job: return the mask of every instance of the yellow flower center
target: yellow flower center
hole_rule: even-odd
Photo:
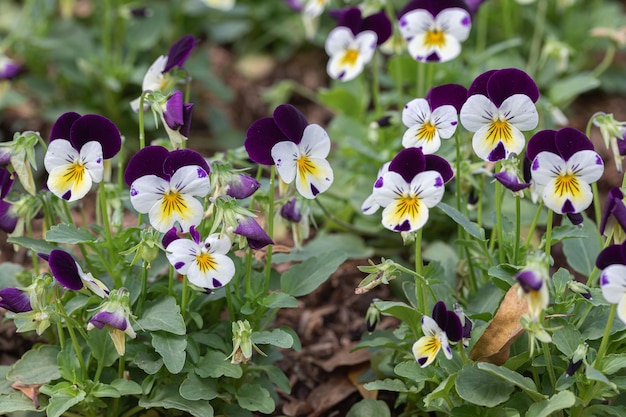
[[[436,127],[429,122],[426,122],[421,126],[417,132],[417,137],[418,139],[422,139],[428,142],[432,141],[435,135],[436,131]]]
[[[83,181],[85,173],[85,165],[79,161],[74,161],[68,168],[66,172],[64,173],[62,178],[64,182],[66,189],[72,185],[70,184],[80,183]]]
[[[201,272],[205,273],[210,270],[215,270],[216,264],[214,257],[210,254],[205,252],[196,255],[196,262]]]
[[[424,41],[426,46],[431,47],[435,47],[442,48],[445,44],[445,34],[442,30],[436,29],[431,29],[427,31]]]
[[[302,179],[306,174],[314,175],[316,171],[316,167],[309,157],[304,155],[298,158],[296,162],[298,173]]]
[[[418,197],[414,195],[403,195],[399,200],[396,209],[396,215],[401,218],[405,218],[406,217],[410,218],[414,218],[418,216],[420,205],[420,201]]]
[[[555,188],[557,193],[561,197],[565,195],[576,196],[581,192],[581,189],[577,178],[574,173],[566,173],[564,174],[559,174],[556,179],[555,184]]]
[[[161,206],[161,208],[166,217],[171,217],[175,213],[179,214],[182,217],[186,217],[189,213],[189,208],[185,202],[181,194],[177,191],[167,191],[163,196]]]
[[[501,141],[506,144],[512,141],[512,130],[511,126],[507,120],[498,119],[491,122],[488,130],[486,139],[493,145],[497,144],[497,142]]]
[[[359,51],[356,49],[352,48],[348,48],[344,53],[340,61],[340,65],[354,66],[355,65],[359,55]]]

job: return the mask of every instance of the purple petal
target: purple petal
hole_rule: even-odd
[[[275,165],[271,154],[271,150],[273,146],[282,141],[289,141],[287,137],[280,129],[272,117],[266,117],[253,122],[247,130],[244,146],[250,159],[255,162],[262,165]]]
[[[14,313],[18,313],[32,311],[32,309],[29,298],[23,291],[16,288],[6,288],[0,290],[0,308],[3,308]]]
[[[578,225],[582,224],[584,219],[581,213],[566,213],[566,215],[570,221],[573,225]]]
[[[601,251],[598,256],[596,260],[596,265],[598,269],[604,269],[608,266],[614,264],[619,264],[626,265],[626,242],[620,245],[613,245],[609,246]]]
[[[190,235],[195,243],[198,244],[200,244],[200,234],[196,228],[194,227],[196,226],[191,226],[189,231]]]
[[[19,218],[12,213],[12,204],[3,200],[0,200],[0,229],[7,233],[11,233],[15,231]]]
[[[447,319],[446,327],[442,329],[446,332],[449,341],[453,342],[457,342],[462,339],[464,334],[463,332],[464,328],[458,315],[453,311],[446,311]]]
[[[494,73],[499,70],[490,70],[483,73],[476,77],[469,87],[467,96],[470,97],[471,95],[480,94],[489,97],[488,92],[487,85],[490,78]]]
[[[183,123],[179,130],[180,134],[185,137],[189,137],[189,134],[191,125],[192,111],[193,107],[193,103],[183,103]]]
[[[0,199],[5,198],[8,194],[15,180],[15,175],[8,170],[0,167]]]
[[[447,84],[439,86],[430,89],[425,98],[429,103],[431,110],[433,110],[444,105],[451,105],[455,107],[458,114],[468,97],[467,90],[464,86],[457,84]]]
[[[566,127],[557,131],[555,135],[555,143],[561,157],[566,161],[575,153],[584,150],[594,150],[593,144],[586,135],[577,129]]]
[[[559,155],[559,151],[556,145],[556,130],[542,130],[533,135],[529,141],[527,145],[526,156],[530,161],[533,161],[539,153],[545,151],[553,153]]]
[[[569,361],[568,366],[566,370],[566,375],[568,376],[572,376],[579,369],[583,362],[582,359],[581,360],[574,362],[571,360]]]
[[[487,160],[491,162],[496,162],[506,158],[506,150],[503,143],[499,142],[497,146],[491,151],[487,157]]]
[[[9,80],[17,76],[21,70],[22,66],[14,61],[10,59],[5,59],[4,65],[0,66],[0,80]]]
[[[163,116],[165,121],[169,127],[173,130],[177,130],[184,123],[183,114],[183,95],[181,91],[177,90],[167,99],[165,111],[163,112]]]
[[[449,8],[456,7],[461,8],[469,12],[467,5],[464,0],[411,0],[407,5],[402,8],[398,14],[398,16],[402,16],[410,11],[418,9],[424,9],[431,13],[434,17],[443,10]]]
[[[617,144],[619,153],[621,156],[625,156],[626,154],[626,135],[624,139],[617,138]]]
[[[70,140],[73,146],[79,151],[84,144],[90,141],[97,141],[102,145],[103,155],[104,159],[109,159],[116,155],[121,148],[121,136],[118,128],[112,121],[105,117],[94,114],[89,114],[81,117],[72,124],[70,132]]]
[[[159,146],[147,146],[136,153],[130,158],[124,174],[124,180],[129,187],[136,179],[146,175],[155,175],[166,180],[169,180],[169,176],[164,174],[164,164],[170,153],[165,147]]]
[[[528,269],[520,271],[516,276],[516,278],[524,292],[528,293],[531,289],[536,291],[540,290],[543,284],[543,279],[540,274],[536,271]]]
[[[447,160],[437,155],[431,155],[425,155],[425,164],[424,171],[429,171],[431,170],[439,172],[442,177],[445,184],[452,179],[454,175],[452,168]]]
[[[293,10],[297,12],[301,12],[303,9],[303,5],[301,0],[285,0],[285,4]]]
[[[566,199],[563,204],[561,211],[562,214],[576,213],[576,209],[574,207],[572,203],[569,199]]]
[[[10,163],[11,153],[9,149],[5,148],[0,148],[0,168],[6,168],[9,164]]]
[[[174,241],[180,239],[179,233],[180,229],[175,226],[174,226],[168,230],[164,235],[161,242],[164,248],[167,248],[168,245]]]
[[[115,312],[101,311],[95,315],[90,321],[92,325],[100,329],[107,325],[116,329],[123,331],[128,327],[128,322],[126,318],[122,312]]]
[[[229,182],[226,194],[234,198],[239,199],[244,199],[250,196],[259,188],[261,184],[254,178],[248,175],[244,174],[237,174],[233,176],[231,181]]]
[[[363,22],[361,11],[358,7],[343,8],[345,9],[334,10],[329,13],[333,18],[337,19],[337,26],[341,26],[349,28],[355,37],[360,31],[362,31],[361,27]]]
[[[377,45],[381,45],[385,42],[391,37],[393,30],[392,24],[387,15],[383,10],[379,12],[371,15],[364,18],[361,27],[360,31],[370,30],[376,33],[377,37]]]
[[[609,192],[607,201],[604,207],[599,227],[600,233],[604,234],[607,222],[610,215],[614,215],[623,230],[626,230],[626,206],[623,201],[624,196],[619,187],[614,187]]]
[[[494,174],[494,178],[497,180],[508,189],[514,192],[520,191],[527,188],[532,184],[528,183],[521,183],[516,175],[505,170],[498,173]]]
[[[445,329],[447,325],[448,317],[448,311],[444,302],[442,301],[438,301],[433,308],[432,313],[432,318],[438,325],[441,329]]]
[[[196,165],[201,167],[208,175],[211,171],[210,166],[203,156],[196,151],[189,149],[178,149],[170,152],[163,164],[163,173],[168,176],[172,175],[180,168],[184,166]]]
[[[394,157],[389,166],[389,170],[400,174],[407,183],[410,183],[417,174],[424,171],[426,166],[426,160],[422,151],[421,148],[415,148],[407,148],[402,150]]]
[[[302,218],[301,213],[297,210],[296,203],[297,201],[295,197],[293,197],[283,205],[280,210],[280,215],[287,220],[295,223],[299,222]]]
[[[515,94],[523,94],[527,96],[535,103],[539,97],[539,91],[537,85],[531,77],[523,71],[515,68],[508,68],[494,72],[488,80],[487,85],[488,96],[497,107],[500,107],[503,101]]]
[[[79,290],[83,287],[83,283],[80,277],[77,265],[72,255],[62,250],[56,249],[50,252],[48,261],[51,273],[56,280],[63,286],[72,290]]]
[[[408,219],[403,222],[404,223],[399,224],[394,227],[394,231],[401,232],[405,232],[411,230],[411,224],[409,220]]]
[[[51,129],[49,140],[50,141],[57,139],[65,139],[69,141],[71,136],[70,134],[72,126],[76,120],[77,120],[82,116],[75,112],[68,112],[63,114],[56,120]]]
[[[238,227],[232,232],[234,233],[246,237],[249,245],[251,249],[258,250],[266,246],[274,243],[272,240],[256,221],[253,218],[250,217],[238,219]]]
[[[275,122],[278,127],[289,140],[299,145],[305,129],[309,123],[301,112],[293,106],[288,104],[280,105],[273,111],[273,117]]]
[[[163,73],[168,72],[175,67],[182,67],[192,51],[195,45],[195,38],[191,35],[185,35],[174,44],[170,49],[168,53],[168,59],[165,67]]]

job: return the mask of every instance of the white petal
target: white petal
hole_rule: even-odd
[[[354,36],[349,28],[342,26],[337,26],[330,32],[326,40],[325,44],[325,48],[326,52],[329,56],[333,56],[342,54],[354,41]]]
[[[435,359],[437,354],[441,348],[441,345],[438,338],[434,336],[424,336],[417,340],[412,347],[412,352],[416,360],[421,367],[425,367],[432,363]]]
[[[326,158],[330,152],[331,144],[328,134],[322,127],[316,124],[310,124],[304,130],[302,139],[299,145],[300,153],[315,158]]]
[[[300,152],[297,145],[293,142],[289,141],[283,141],[274,145],[271,151],[271,155],[275,163],[278,173],[283,181],[288,184],[292,182],[296,178],[297,165],[297,161],[300,155]]]
[[[47,185],[51,192],[62,198],[70,190],[70,195],[67,201],[75,201],[85,196],[91,188],[93,182],[91,177],[85,169],[81,175],[77,174],[79,170],[75,164],[69,164],[55,167],[49,174]]]
[[[426,100],[422,98],[416,98],[407,103],[404,108],[402,114],[402,121],[405,126],[410,127],[417,125],[422,125],[425,121],[430,120],[431,112],[430,106]]]
[[[411,39],[407,41],[407,47],[408,51],[412,58],[416,60],[421,62],[425,62],[430,55],[438,49],[427,44],[426,40],[427,32],[417,34]]]
[[[92,179],[94,183],[98,183],[102,181],[104,169],[103,166],[103,156],[102,145],[96,141],[89,141],[80,149],[80,159],[85,165],[85,167]]]
[[[436,336],[443,332],[435,320],[428,316],[422,316],[421,322],[424,335],[429,336]]]
[[[159,203],[163,196],[165,190],[169,189],[169,183],[163,179],[155,175],[147,175],[137,179],[131,184],[130,195],[130,201],[134,209],[141,213],[148,213],[155,204]]]
[[[492,151],[501,143],[506,151],[504,158],[508,157],[510,153],[520,154],[524,148],[526,142],[524,134],[514,126],[508,124],[508,130],[504,130],[492,129],[492,123],[483,126],[474,133],[472,140],[472,146],[477,155],[482,159],[487,160]],[[496,121],[495,124],[502,123],[506,124],[506,121]],[[495,132],[503,133],[501,135]]]
[[[362,64],[366,64],[370,62],[374,54],[376,48],[377,42],[377,34],[373,31],[367,30],[362,32],[361,32],[356,36],[355,41],[359,51],[359,56],[362,60]]]
[[[205,170],[199,166],[193,165],[180,167],[172,176],[170,183],[172,189],[175,189],[184,194],[187,195],[199,197],[204,197],[210,192],[210,182],[209,177]]]
[[[382,214],[382,222],[383,226],[390,230],[400,232],[411,232],[419,229],[425,224],[429,217],[428,208],[419,198],[405,198],[400,196],[388,205],[387,205]]]
[[[591,150],[585,150],[574,153],[567,161],[567,167],[574,172],[580,179],[589,184],[598,181],[604,172],[604,166],[601,157],[595,152]]]
[[[410,185],[410,186],[418,196],[423,203],[430,209],[435,206],[442,200],[445,188],[443,179],[438,171],[426,171],[420,173],[415,176]]]
[[[618,304],[617,310],[617,314],[620,319],[623,323],[626,323],[626,297],[622,297]]]
[[[531,167],[531,174],[533,181],[542,186],[553,180],[560,173],[566,171],[566,162],[558,155],[551,152],[543,151],[538,154],[533,161]]]
[[[439,58],[439,62],[447,62],[455,58],[460,54],[461,50],[461,45],[459,41],[453,36],[447,33],[446,32],[444,36],[445,42],[441,47],[434,48],[434,52],[436,52]]]
[[[494,116],[498,111],[497,107],[484,95],[476,94],[468,98],[462,107],[460,114],[461,123],[465,129],[472,132],[476,132],[482,127],[489,124],[492,121]]]
[[[423,9],[415,9],[405,14],[400,18],[399,25],[399,29],[401,34],[405,39],[409,40],[415,37],[416,35],[425,33],[430,28],[434,25],[434,18],[429,12]]]
[[[142,91],[153,91],[162,89],[163,77],[163,70],[164,70],[168,60],[167,56],[161,54],[148,69],[144,77],[142,84]]]
[[[607,302],[614,304],[618,303],[623,299],[626,294],[626,265],[618,264],[613,264],[605,268],[602,272],[600,279],[602,293]]]
[[[441,144],[439,133],[436,129],[433,133],[433,137],[429,139],[427,137],[423,137],[423,125],[414,125],[405,132],[402,139],[402,145],[404,148],[408,148],[412,147],[421,148],[424,154],[433,154],[440,148]],[[434,126],[430,126],[429,128],[434,128]]]
[[[432,112],[431,120],[437,128],[439,135],[442,139],[447,139],[453,136],[456,130],[458,123],[458,116],[455,107],[451,105],[445,105],[437,108]]]
[[[538,123],[538,113],[535,105],[531,99],[527,96],[522,94],[516,94],[505,99],[498,111],[504,116],[511,125],[516,127],[522,131],[526,131],[534,129]]]
[[[198,225],[203,217],[204,209],[201,203],[193,197],[183,194],[179,194],[176,204],[170,205],[170,209],[166,210],[164,197],[162,197],[158,203],[152,206],[148,212],[150,223],[154,228],[160,232],[165,233],[170,229],[178,222],[182,228],[182,232],[187,232],[191,226]]]
[[[367,197],[361,206],[362,213],[366,215],[371,215],[378,211],[380,207],[380,206],[377,202],[375,197],[373,193],[371,195]]]
[[[381,177],[382,186],[373,188],[373,194],[376,200],[382,207],[386,207],[398,198],[401,194],[410,190],[409,185],[403,178],[402,176],[395,172],[391,171],[386,171]]]
[[[46,153],[44,157],[44,166],[47,171],[50,172],[55,168],[72,163],[79,158],[79,152],[75,149],[74,149],[69,141],[64,139],[57,139],[50,142]]]
[[[187,277],[190,283],[202,288],[214,289],[218,287],[218,286],[214,280],[217,280],[221,286],[225,285],[231,280],[235,273],[235,267],[233,261],[227,256],[219,254],[211,254],[212,257],[215,263],[214,269],[202,270],[196,260],[193,261],[187,271]]]
[[[196,256],[200,251],[199,245],[188,239],[176,239],[167,246],[166,253],[167,258],[171,265],[181,274],[186,275],[190,267],[196,261]]]
[[[205,243],[210,245],[209,253],[222,254],[224,255],[230,251],[232,244],[231,240],[226,236],[220,237],[220,233],[214,233],[209,236],[205,239]]]
[[[574,210],[573,213],[578,213],[589,207],[593,199],[593,193],[589,185],[577,178],[577,186],[573,192],[558,186],[557,177],[546,184],[543,190],[542,197],[546,206],[557,213],[564,214],[564,204],[569,201]]]
[[[435,25],[444,29],[446,33],[455,38],[457,41],[462,42],[468,38],[471,27],[471,19],[469,14],[466,10],[459,8],[447,8],[440,12],[435,19]]]

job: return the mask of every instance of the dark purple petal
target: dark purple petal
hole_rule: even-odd
[[[192,239],[196,244],[200,244],[200,234],[196,228],[194,227],[196,226],[191,226],[189,232]]]
[[[170,152],[163,164],[163,173],[169,176],[173,175],[180,167],[195,165],[202,167],[208,175],[211,171],[210,166],[203,156],[196,151],[189,149],[178,149]]]
[[[394,157],[389,166],[389,170],[400,174],[407,183],[410,183],[417,174],[424,171],[426,166],[426,160],[422,151],[421,148],[415,148],[407,148],[402,150]]]
[[[0,167],[0,200],[6,197],[11,189],[15,179],[15,175],[8,170]]]
[[[275,122],[278,127],[289,140],[299,145],[305,129],[309,123],[301,112],[293,106],[288,104],[284,104],[278,106],[273,113],[273,117]]]
[[[163,113],[163,117],[168,126],[173,130],[178,130],[179,127],[183,125],[184,121],[183,116],[183,95],[181,91],[177,90],[167,99],[165,111]]]
[[[350,7],[346,8],[337,10],[333,10],[329,13],[331,17],[337,19],[337,26],[341,26],[346,27],[351,30],[354,36],[355,36],[362,31],[361,27],[363,22],[361,11],[358,7]]]
[[[251,124],[247,131],[244,146],[251,160],[262,165],[275,165],[271,154],[271,150],[273,146],[280,142],[289,140],[285,134],[280,129],[272,117],[268,117],[257,120]]]
[[[15,231],[19,218],[12,213],[12,204],[7,202],[3,200],[0,200],[0,229],[7,233],[11,233]]]
[[[539,153],[545,151],[553,153],[559,155],[559,151],[556,145],[556,130],[542,130],[533,135],[529,141],[528,141],[526,153],[526,158],[533,161]]]
[[[376,33],[377,37],[377,45],[381,45],[385,42],[391,37],[393,30],[392,24],[387,15],[383,10],[379,12],[371,15],[364,18],[361,27],[360,31],[370,30]]]
[[[486,0],[465,0],[471,14],[473,15],[477,13],[480,7]]]
[[[0,80],[9,80],[17,76],[21,70],[22,66],[14,61],[10,59],[5,59],[4,64],[0,68]],[[0,62],[2,62],[2,57],[0,57]]]
[[[448,311],[446,306],[443,301],[438,301],[434,306],[432,312],[432,318],[438,325],[444,331],[447,325],[448,317],[447,313]]]
[[[601,251],[598,256],[596,260],[596,265],[598,269],[604,269],[608,266],[614,264],[619,264],[626,265],[626,242],[620,245],[613,245],[609,246]]]
[[[523,71],[515,68],[508,68],[494,72],[488,80],[487,85],[488,96],[497,107],[500,107],[503,101],[515,94],[522,94],[527,96],[535,103],[539,97],[539,91],[537,85],[531,77]]]
[[[443,180],[445,184],[452,179],[454,175],[451,165],[449,164],[447,160],[437,155],[431,155],[425,155],[425,164],[424,171],[431,171],[431,170],[439,172]]]
[[[92,325],[100,329],[107,325],[116,329],[123,331],[128,327],[128,322],[126,318],[122,312],[115,312],[101,311],[95,315],[90,321]]]
[[[165,67],[163,73],[169,72],[172,68],[177,67],[182,67],[192,51],[195,45],[195,38],[191,35],[185,35],[174,44],[170,49],[168,53],[168,59]]]
[[[463,338],[464,332],[464,328],[458,315],[453,311],[448,310],[446,314],[447,314],[447,323],[445,328],[443,329],[446,333],[449,341],[454,342],[458,342]]]
[[[174,226],[168,230],[164,235],[161,242],[164,248],[167,248],[168,245],[174,241],[180,239],[179,235],[180,229],[175,226]]]
[[[32,311],[32,309],[29,298],[23,291],[16,288],[5,288],[0,290],[0,308],[3,308],[14,313],[18,313]]]
[[[499,70],[490,70],[483,73],[476,77],[469,87],[467,96],[470,97],[471,95],[480,94],[488,97],[488,92],[487,85],[490,78],[494,73]]]
[[[461,8],[469,12],[467,5],[464,0],[412,0],[405,6],[401,9],[398,15],[400,17],[412,10],[420,9],[424,9],[431,13],[434,17],[435,16],[445,9],[455,7]]]
[[[293,197],[283,205],[280,210],[280,215],[285,219],[292,222],[300,222],[302,216],[296,206],[297,199]]]
[[[233,232],[233,233],[246,237],[250,248],[256,250],[261,249],[266,246],[274,243],[272,240],[254,218],[249,217],[238,219],[238,226]]]
[[[124,180],[129,187],[136,179],[146,175],[155,175],[166,180],[169,180],[169,175],[165,175],[164,170],[164,164],[170,153],[165,147],[159,146],[147,146],[140,150],[131,157],[126,168],[124,175]]]
[[[463,336],[461,336],[465,339],[469,339],[471,337],[471,333],[473,326],[471,319],[470,321],[466,316],[465,321],[465,322],[463,326]]]
[[[617,141],[618,151],[621,156],[625,156],[626,154],[626,136],[623,137],[625,138],[619,139],[621,138],[617,138]]]
[[[506,158],[506,150],[503,143],[499,142],[497,146],[491,151],[487,157],[487,160],[491,162],[496,162]]]
[[[81,117],[72,124],[70,132],[70,140],[75,149],[80,150],[84,144],[90,141],[97,141],[102,145],[103,155],[104,159],[109,159],[116,155],[121,148],[121,136],[117,127],[112,121],[105,117],[94,114],[89,114]]]
[[[254,178],[248,175],[244,174],[235,174],[232,178],[228,185],[226,192],[226,194],[234,198],[239,199],[244,199],[250,196],[259,188],[261,184]]]
[[[516,278],[524,292],[528,293],[532,290],[536,291],[540,290],[543,284],[543,279],[540,274],[536,271],[530,269],[519,271],[519,273],[516,276]]]
[[[505,170],[498,173],[494,174],[494,178],[500,182],[504,186],[508,189],[514,192],[520,191],[527,188],[532,184],[528,183],[520,183],[518,176],[512,173]]]
[[[569,361],[568,366],[566,370],[566,375],[571,376],[579,369],[583,362],[582,359],[581,360],[574,362],[571,360]]]
[[[191,124],[192,115],[193,103],[183,103],[183,123],[179,130],[180,134],[187,138],[189,135]]]
[[[301,12],[303,9],[303,5],[301,0],[285,0],[285,4],[293,10],[299,12]]]
[[[457,84],[447,84],[439,86],[430,89],[425,98],[429,103],[431,110],[433,110],[444,105],[451,105],[455,107],[457,113],[459,113],[468,96],[468,91],[464,86]]]
[[[57,139],[65,139],[70,141],[71,135],[70,133],[73,123],[81,117],[81,115],[75,112],[68,112],[63,114],[56,120],[51,129],[49,141]]]
[[[602,215],[599,227],[600,233],[604,234],[607,222],[611,214],[617,211],[616,218],[625,231],[624,226],[626,226],[626,207],[623,201],[624,196],[619,187],[613,187],[608,194],[607,201],[603,209]]]
[[[581,213],[566,213],[566,215],[570,221],[573,225],[579,225],[583,223],[584,219]]]
[[[63,286],[72,290],[79,290],[83,287],[83,283],[80,277],[77,265],[72,255],[62,250],[56,249],[50,252],[48,261],[51,273],[56,280]]]
[[[563,205],[561,209],[561,213],[564,214],[576,213],[577,212],[573,205],[573,203],[568,199],[566,199],[563,204]]]
[[[585,150],[594,150],[593,144],[587,136],[577,129],[566,127],[557,131],[555,135],[555,143],[561,157],[566,161],[574,154],[577,152]]]
[[[0,168],[5,168],[9,165],[11,156],[11,151],[7,148],[0,148]]]

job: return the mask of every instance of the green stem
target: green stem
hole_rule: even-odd
[[[375,111],[375,121],[382,116],[382,107],[380,101],[380,89],[378,71],[378,54],[375,50],[371,63],[372,81],[372,99]]]
[[[100,182],[99,185],[98,195],[97,197],[100,203],[100,208],[103,225],[103,228],[105,233],[106,245],[109,251],[109,259],[104,262],[112,260],[113,255],[117,253],[113,242],[113,238],[111,232],[111,228],[109,220],[108,209],[105,186],[104,182]],[[115,273],[111,275],[116,287],[118,288],[122,286],[121,277],[117,276],[119,275]],[[114,271],[114,267],[110,266],[108,269],[112,272]]]
[[[548,343],[542,342],[542,348],[544,355],[546,363],[546,366],[551,383],[552,387],[555,388],[556,386],[556,379],[554,370],[552,362],[552,359],[550,351],[550,346]]]
[[[545,253],[549,263],[552,264],[550,256],[551,256],[551,240],[552,228],[553,214],[552,210],[548,210],[547,219],[545,238]]]
[[[515,197],[516,204],[515,209],[516,207],[516,216],[515,235],[513,253],[513,261],[515,265],[519,265],[519,252],[521,233],[521,196],[517,195]]]
[[[598,228],[601,222],[602,211],[597,182],[592,183],[593,199],[594,211],[596,226],[597,224]],[[599,237],[600,244],[602,244],[602,234]]]
[[[598,77],[609,68],[613,61],[616,53],[616,48],[614,44],[611,44],[607,49],[602,61],[601,61],[591,73],[592,76]]]
[[[415,232],[414,257],[415,255],[415,272],[420,276],[424,276],[423,272],[424,268],[422,254],[422,243],[423,229],[420,229]],[[426,315],[428,311],[427,302],[427,291],[424,279],[415,280],[416,288],[416,298],[418,302],[418,309],[422,315]]]
[[[597,369],[601,361],[605,355],[607,350],[608,344],[610,337],[611,330],[616,313],[617,309],[617,304],[612,304],[610,310],[602,340],[595,360],[592,366]]]
[[[533,236],[540,216],[543,208],[543,201],[541,201],[538,207],[530,227],[524,245],[526,250],[528,251],[529,246]]]
[[[502,204],[503,188],[502,184],[498,180],[495,184],[496,222],[496,226],[498,245],[498,259],[501,264],[505,262],[504,241],[503,237],[502,210]],[[499,163],[495,170],[499,172]]]
[[[425,95],[425,74],[426,66],[427,64],[423,62],[418,62],[417,65],[417,97],[424,97]]]
[[[138,116],[139,132],[139,149],[143,149],[145,146],[145,131],[144,116],[145,110],[144,112],[145,100],[146,92],[142,92],[139,102]]]
[[[82,376],[83,380],[87,380],[87,369],[85,365],[84,358],[74,330],[73,324],[68,316],[60,299],[57,297],[57,306],[61,314],[64,318],[66,323],[66,327],[70,336],[70,338],[82,372]]]
[[[529,75],[534,76],[538,65],[541,49],[542,40],[544,32],[548,0],[537,0],[537,6],[535,20],[534,19],[535,24],[533,36],[531,43],[531,47],[528,61],[526,71]]]
[[[142,317],[143,308],[147,291],[148,263],[144,261],[143,267],[140,273],[141,291],[139,296],[137,308],[135,313],[138,317]]]
[[[276,170],[273,164],[270,168],[270,177],[268,197],[267,229],[267,233],[270,239],[273,239],[274,230],[274,212],[276,181]],[[272,259],[273,245],[268,245],[267,250],[265,270],[264,293],[267,293],[269,288],[272,266]]]

